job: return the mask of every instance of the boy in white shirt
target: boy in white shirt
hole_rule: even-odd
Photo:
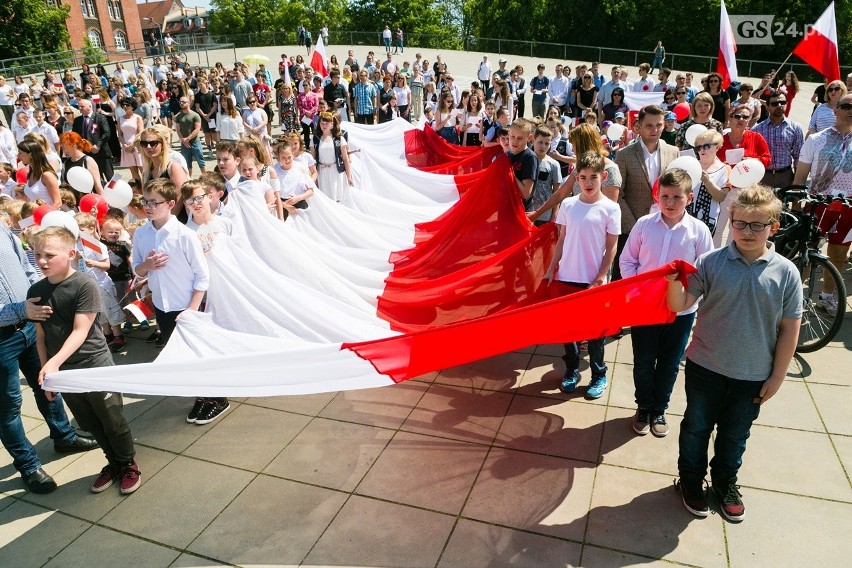
[[[554,278],[567,285],[584,289],[603,285],[607,280],[607,274],[614,259],[621,221],[620,206],[601,193],[601,187],[607,176],[604,158],[595,152],[587,152],[577,160],[577,180],[582,191],[579,195],[568,198],[561,203],[556,219],[559,235],[553,259],[544,277],[551,284]],[[588,350],[592,379],[585,396],[594,399],[599,398],[605,393],[608,381],[606,375],[607,367],[604,361],[604,338],[588,340]],[[565,343],[565,357],[566,369],[560,388],[562,392],[573,393],[579,381],[579,343]]]
[[[692,198],[692,180],[683,169],[673,169],[664,173],[659,182],[659,211],[641,217],[632,230],[620,258],[621,275],[626,278],[652,270],[678,259],[694,264],[700,255],[713,249],[712,236],[707,226],[694,217],[686,214],[685,208]],[[668,433],[665,415],[681,361],[698,307],[698,303],[678,314],[673,323],[631,327],[631,336],[634,358],[633,374],[637,409],[632,425],[637,435],[643,436],[650,432],[656,437],[665,437]]]

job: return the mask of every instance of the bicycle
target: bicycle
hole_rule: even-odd
[[[820,250],[825,237],[821,231],[815,209],[819,204],[846,203],[846,199],[810,195],[806,186],[794,185],[784,188],[776,188],[775,192],[784,205],[780,228],[772,238],[777,252],[795,263],[801,275],[803,287],[803,311],[797,353],[808,353],[817,351],[829,343],[841,329],[846,308],[846,287],[842,276],[838,270]],[[838,306],[833,315],[828,305],[820,299],[820,294],[826,281],[833,281]]]

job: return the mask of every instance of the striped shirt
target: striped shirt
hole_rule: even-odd
[[[25,304],[28,289],[39,279],[26,257],[20,243],[4,223],[0,223],[0,327],[15,325],[26,319]]]
[[[356,115],[372,115],[375,109],[374,100],[378,93],[377,89],[374,84],[369,82],[365,83],[358,82],[353,88],[353,94],[356,100],[356,106],[355,111]]]
[[[804,138],[801,126],[796,122],[786,119],[776,126],[771,119],[766,119],[755,126],[752,131],[761,134],[768,144],[771,155],[771,161],[767,169],[772,170],[783,169],[797,165]]]

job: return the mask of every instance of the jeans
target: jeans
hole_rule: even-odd
[[[28,324],[22,329],[0,342],[0,374],[3,380],[0,392],[0,440],[12,457],[14,468],[27,476],[41,466],[38,456],[25,434],[20,413],[22,402],[22,395],[20,387],[20,372],[24,372],[27,382],[32,390],[39,410],[48,425],[50,436],[54,443],[65,444],[73,442],[77,437],[77,433],[69,422],[63,406],[62,396],[58,395],[54,401],[48,401],[44,392],[38,384],[38,376],[41,366],[36,348],[35,329],[34,324]]]
[[[180,146],[180,153],[186,161],[189,172],[191,175],[193,158],[196,160],[201,171],[204,172],[206,164],[204,157],[204,155],[199,137],[197,137],[190,142],[190,146],[188,148],[182,144]]]
[[[760,405],[754,401],[765,381],[748,381],[734,379],[711,371],[686,359],[686,386],[687,406],[680,430],[678,468],[681,477],[693,479],[703,479],[707,473],[709,440],[715,425],[716,433],[713,458],[710,462],[711,479],[717,482],[735,479],[741,465],[752,423],[759,416]]]
[[[678,371],[679,364],[684,352],[695,316],[695,312],[679,316],[670,324],[635,326],[631,328],[631,335],[634,357],[633,373],[636,403],[639,408],[648,409],[654,415],[663,415],[668,406]]]
[[[587,340],[587,351],[589,359],[590,368],[593,378],[601,377],[606,375],[608,368],[604,361],[605,345],[605,338],[600,338]],[[565,350],[565,354],[562,358],[565,363],[567,371],[578,370],[580,361],[580,342],[564,343]],[[588,288],[588,283],[563,282],[567,285],[584,289]]]
[[[655,56],[651,67],[650,72],[653,72],[655,68],[656,69],[662,70],[663,66],[663,58],[658,56]]]

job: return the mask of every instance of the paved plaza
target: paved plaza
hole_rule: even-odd
[[[745,522],[734,526],[717,514],[698,520],[684,509],[674,488],[680,418],[686,406],[681,372],[669,412],[671,432],[667,438],[637,437],[630,428],[634,407],[630,334],[606,345],[611,386],[600,400],[583,398],[590,374],[584,362],[580,389],[571,396],[557,390],[563,371],[560,346],[540,345],[439,372],[387,388],[303,396],[233,399],[230,411],[208,427],[185,423],[191,399],[127,396],[125,410],[136,441],[143,486],[131,496],[121,498],[116,487],[95,496],[88,489],[105,462],[101,451],[65,456],[56,455],[31,393],[24,388],[24,425],[58,490],[45,496],[27,493],[6,452],[0,452],[0,567],[132,567],[263,566],[450,567],[666,566],[751,567],[847,566],[852,555],[852,419],[852,327],[848,313],[840,334],[827,348],[795,359],[781,390],[763,409],[753,429],[739,480],[747,510]],[[133,331],[126,352],[116,356],[119,365],[154,360],[158,351],[144,340],[150,331]],[[456,76],[473,75],[481,54],[443,52]],[[796,100],[797,119],[804,122],[809,112],[810,85]],[[258,50],[274,59],[297,48],[238,50],[238,57]],[[530,78],[536,59],[509,57],[510,65],[520,58]],[[215,59],[227,64],[234,55],[230,52]],[[346,47],[328,49],[345,58]],[[360,46],[355,53],[361,61],[367,48]],[[436,52],[423,50],[430,62]]]

